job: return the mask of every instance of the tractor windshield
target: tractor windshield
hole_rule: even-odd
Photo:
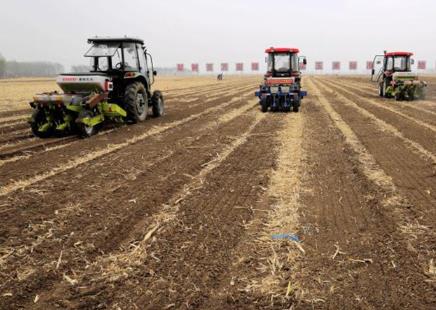
[[[268,71],[274,74],[278,74],[282,76],[289,74],[293,71],[298,71],[298,58],[296,54],[292,53],[272,53],[268,55]]]
[[[117,43],[96,43],[91,47],[85,55],[85,57],[110,57],[114,56],[121,44]]]
[[[275,71],[283,73],[283,72],[287,72],[290,71],[291,67],[291,58],[289,54],[282,53],[284,54],[275,54],[274,58],[275,66]]]

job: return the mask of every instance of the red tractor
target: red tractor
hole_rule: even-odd
[[[270,107],[270,111],[283,111],[288,112],[292,110],[298,113],[302,98],[308,95],[306,91],[301,90],[301,81],[300,62],[302,62],[305,66],[307,62],[304,56],[298,57],[299,49],[295,48],[277,48],[271,47],[265,50],[267,54],[266,63],[267,61],[267,72],[264,77],[264,82],[260,87],[259,91],[256,92],[256,96],[259,97],[262,112],[267,112]]]
[[[427,86],[426,82],[419,80],[417,74],[413,72],[411,68],[413,63],[413,53],[409,52],[387,52],[385,51],[383,55],[378,55],[374,56],[372,74],[371,80],[374,81],[376,71],[376,67],[380,67],[375,80],[379,85],[379,95],[382,97],[391,98],[393,97],[397,100],[404,100],[425,99],[425,87]]]

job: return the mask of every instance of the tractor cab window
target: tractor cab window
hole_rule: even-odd
[[[129,44],[124,44],[123,49],[124,47],[124,67],[126,71],[138,71],[139,63],[139,61],[136,46],[134,43],[127,43]]]
[[[391,71],[410,71],[411,65],[410,57],[404,56],[396,56],[394,57],[388,57],[386,61],[386,70]]]
[[[401,56],[399,57],[395,57],[394,60],[394,71],[410,71],[410,59],[409,57]]]
[[[393,57],[388,57],[386,60],[386,70],[391,71],[393,71],[394,64]]]
[[[138,52],[139,60],[140,71],[142,72],[146,72],[146,62],[145,55],[140,45],[138,43],[137,48]]]
[[[272,72],[273,70],[273,54],[268,54],[267,63],[267,70],[268,72]]]
[[[290,55],[285,53],[281,53],[279,54],[275,54],[274,59],[274,68],[276,72],[283,73],[289,72],[291,68],[291,64],[290,59],[291,61]]]
[[[95,43],[88,51],[85,55],[85,57],[91,57],[91,65],[94,71],[107,71],[113,69],[120,68],[122,62],[121,59],[121,52],[119,43]]]

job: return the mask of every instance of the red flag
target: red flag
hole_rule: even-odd
[[[252,62],[251,65],[251,70],[254,71],[259,71],[259,63],[257,62]]]
[[[372,61],[368,61],[367,60],[366,65],[367,70],[372,70],[373,68],[373,62]]]
[[[213,70],[213,64],[212,63],[208,63],[207,65],[206,63],[206,71],[208,72],[212,72]]]
[[[349,70],[357,70],[358,65],[357,61],[350,61],[349,64]]]
[[[426,61],[420,60],[422,61],[418,61],[418,66],[417,64],[418,69],[422,70],[426,70]]]
[[[221,63],[221,71],[224,71],[222,72],[227,71],[228,71],[229,68],[228,63]]]
[[[315,70],[323,70],[323,63],[322,61],[319,61],[315,62]]]
[[[194,63],[196,64],[191,64],[191,71],[194,72],[199,72],[199,67],[198,63]]]
[[[236,63],[236,71],[243,71],[243,63]]]
[[[341,64],[341,63],[337,61],[333,61],[335,62],[332,62],[332,70],[340,70]]]
[[[181,72],[184,71],[184,64],[177,64],[177,71]]]

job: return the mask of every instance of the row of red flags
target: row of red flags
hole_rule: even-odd
[[[349,61],[348,66],[349,70],[358,70],[358,61]],[[427,66],[427,61],[417,61],[417,68],[421,70],[426,70]],[[332,61],[332,70],[336,71],[341,70],[341,62],[337,61]],[[324,70],[324,61],[315,61],[315,70]],[[229,63],[221,63],[220,68],[223,73],[229,71]],[[244,63],[235,63],[235,70],[240,72],[244,71]],[[259,71],[259,62],[251,62],[251,71]],[[214,72],[214,63],[206,63],[206,72]],[[199,68],[200,68],[198,63],[192,63],[191,66],[191,72],[199,72]],[[177,72],[182,72],[186,70],[184,64],[177,64]],[[366,61],[366,70],[372,70],[373,66],[373,61]],[[306,70],[306,65],[300,62],[300,70]]]
[[[244,63],[236,63],[235,66],[235,70],[238,71],[244,71]],[[229,71],[229,64],[227,63],[221,63],[220,69],[224,72]],[[214,70],[214,64],[212,63],[207,63],[206,66],[206,71],[209,72],[213,72]],[[196,63],[195,64],[191,64],[191,71],[194,72],[199,72],[199,65],[200,64]],[[255,62],[251,63],[251,70],[254,71],[259,71],[259,63],[253,63]],[[185,69],[184,64],[177,64],[177,71],[181,72],[186,70]]]

